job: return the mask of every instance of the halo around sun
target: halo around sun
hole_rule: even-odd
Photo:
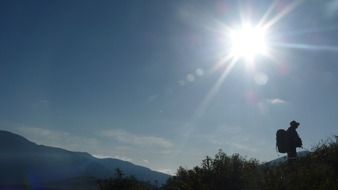
[[[267,46],[266,37],[266,31],[267,30],[262,27],[257,26],[253,26],[250,24],[245,24],[240,27],[236,29],[232,29],[230,32],[229,36],[230,40],[230,54],[232,57],[250,59],[256,58],[254,57],[258,55],[263,55],[267,54],[267,50],[268,50]]]

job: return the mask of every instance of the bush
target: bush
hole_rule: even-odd
[[[125,177],[123,173],[120,169],[117,168],[116,171],[116,177],[102,180],[98,180],[97,183],[100,190],[154,190],[158,189],[157,187],[148,182],[146,182],[138,181],[135,177],[131,176],[127,176]]]
[[[209,190],[230,189],[234,190],[245,189],[256,189],[260,186],[262,177],[261,178],[262,173],[259,169],[259,165],[257,160],[252,159],[248,160],[242,157],[238,153],[231,156],[227,156],[222,150],[219,150],[214,159],[207,156],[202,162],[200,167],[197,166],[191,170],[185,169],[181,167],[177,170],[177,175],[169,179],[167,183],[162,189],[171,190],[185,189],[188,190]]]

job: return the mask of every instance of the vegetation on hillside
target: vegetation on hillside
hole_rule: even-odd
[[[338,189],[338,136],[335,141],[331,139],[321,143],[314,148],[312,152],[292,163],[284,162],[276,165],[266,164],[261,164],[258,160],[252,159],[248,159],[237,154],[230,156],[226,155],[221,149],[213,158],[208,156],[203,160],[200,166],[197,166],[192,169],[186,169],[182,167],[178,168],[176,175],[168,179],[167,183],[160,188],[150,183],[141,182],[130,176],[124,176],[121,170],[117,169],[115,178],[98,181],[99,189],[104,190],[120,189],[129,190],[153,190],[157,189],[168,190],[223,190],[227,189],[236,190],[287,190],[330,189]]]
[[[207,156],[202,162],[201,166],[197,166],[192,169],[185,169],[181,167],[177,170],[177,175],[170,178],[162,188],[166,190],[219,190],[224,189],[239,190],[252,189],[269,190],[274,189],[278,190],[291,189],[338,189],[338,142],[336,138],[336,141],[330,140],[320,143],[317,147],[313,148],[313,152],[304,157],[300,158],[296,161],[292,163],[285,162],[275,166],[271,166],[264,164],[260,164],[257,160],[244,158],[237,154],[229,156],[220,150],[213,159]]]
[[[234,190],[241,189],[259,189],[263,182],[263,173],[259,168],[259,164],[257,160],[248,160],[242,157],[238,154],[235,154],[229,157],[225,153],[220,150],[215,156],[214,158],[206,157],[202,162],[201,166],[197,166],[190,170],[180,167],[177,172],[176,176],[174,176],[168,180],[166,185],[163,188],[167,190],[177,190],[182,189],[189,190],[193,190],[220,189],[230,189]]]
[[[154,190],[158,189],[157,185],[152,184],[149,182],[143,182],[138,180],[133,176],[125,176],[123,172],[118,168],[115,170],[116,176],[112,178],[102,180],[98,180],[97,183],[99,190]]]

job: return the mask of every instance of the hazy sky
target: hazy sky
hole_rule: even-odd
[[[20,134],[37,143],[56,146],[76,151],[86,151],[98,157],[112,157],[127,160],[156,170],[174,173],[179,165],[190,168],[198,164],[207,155],[214,155],[220,149],[229,154],[238,153],[264,161],[268,161],[278,156],[275,150],[275,131],[280,128],[287,128],[290,121],[295,119],[301,123],[299,130],[304,146],[309,149],[322,140],[337,134],[338,104],[338,1],[274,1],[204,1],[158,0],[112,1],[36,1],[1,0],[0,8],[0,128]],[[229,63],[222,61],[229,49],[226,43],[226,28],[240,26],[243,20],[256,25],[265,14],[265,23],[273,23],[269,29],[270,51],[269,57],[256,56],[254,68],[249,69],[244,60],[238,60],[232,69],[228,69]],[[221,80],[226,68],[230,72]]]

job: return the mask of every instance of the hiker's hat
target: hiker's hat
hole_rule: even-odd
[[[293,126],[299,126],[300,122],[299,124],[298,122],[294,120],[290,122],[290,125]]]

